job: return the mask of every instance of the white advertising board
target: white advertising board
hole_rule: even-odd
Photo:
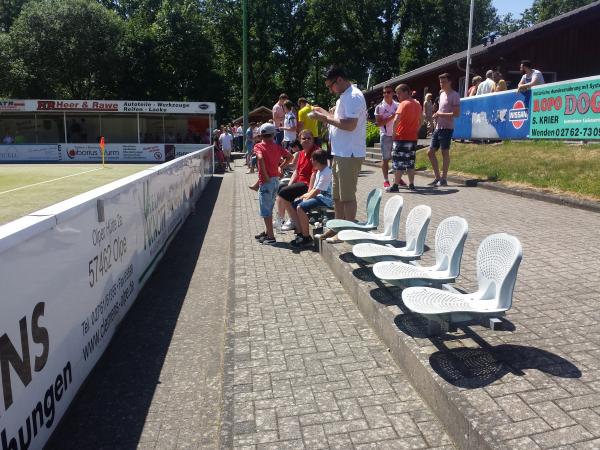
[[[105,144],[105,161],[110,162],[165,162],[165,144]],[[65,162],[100,162],[102,158],[99,144],[59,144],[58,161]]]
[[[59,145],[55,144],[46,144],[44,145],[0,145],[0,162],[33,161],[59,161]]]
[[[162,256],[211,176],[212,148],[207,148],[65,201],[0,227],[0,284],[2,291],[0,322],[0,448],[15,450],[42,448],[60,420],[77,391],[106,348],[118,325]]]
[[[34,99],[28,100],[8,99],[4,99],[0,101],[0,111],[13,112],[52,112],[59,111],[74,112],[78,111],[83,112],[101,112],[114,113],[125,112],[185,114],[215,114],[217,105],[213,102],[189,102],[167,101],[141,101],[107,100],[58,100]]]

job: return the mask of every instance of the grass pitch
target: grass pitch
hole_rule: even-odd
[[[38,210],[98,187],[154,166],[154,164],[125,164],[107,165],[103,169],[101,165],[91,164],[0,164],[0,225],[1,225]]]

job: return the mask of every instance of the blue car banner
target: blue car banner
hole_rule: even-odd
[[[461,99],[461,108],[460,117],[455,120],[454,139],[465,139],[469,140],[486,139],[528,139],[530,124],[530,92],[521,93],[514,90],[497,93],[471,97]]]

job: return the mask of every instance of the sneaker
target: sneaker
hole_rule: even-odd
[[[383,184],[384,189],[386,189],[390,187],[390,184],[388,180],[385,180]]]
[[[439,181],[440,181],[439,179],[435,178],[433,181],[427,184],[429,186],[437,186]]]
[[[401,178],[399,181],[399,185],[402,186],[406,186],[406,184]]]
[[[290,220],[286,221],[281,227],[282,232],[283,231],[287,231],[294,230],[295,228],[295,223]]]
[[[385,189],[387,193],[388,192],[399,192],[399,188],[397,184],[394,183],[392,186]]]
[[[272,238],[266,237],[259,242],[264,245],[273,245],[277,242],[275,238],[274,237]]]
[[[415,184],[410,183],[412,184],[409,184],[408,189],[411,191],[416,191],[416,189],[414,185]]]
[[[447,186],[448,184],[447,185],[447,180],[445,179],[441,179],[437,182],[436,186]]]
[[[290,245],[295,248],[300,248],[309,246],[313,244],[313,241],[312,237],[299,235],[294,241],[290,242]]]
[[[267,235],[265,231],[264,231],[260,233],[256,235],[255,234],[255,239],[259,240],[266,237]]]

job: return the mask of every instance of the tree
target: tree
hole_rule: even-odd
[[[14,21],[18,16],[26,0],[2,0],[0,3],[0,32],[8,32],[10,29]]]
[[[596,0],[534,0],[532,6],[524,11],[522,15],[522,19],[524,27],[530,26],[568,12],[580,7],[593,3]]]
[[[106,98],[114,95],[116,88],[116,72],[120,70],[119,59],[120,43],[124,28],[123,21],[114,13],[96,3],[83,0],[42,0],[26,4],[10,29],[7,46],[8,61],[7,76],[9,83],[4,94],[8,95],[37,98]]]

